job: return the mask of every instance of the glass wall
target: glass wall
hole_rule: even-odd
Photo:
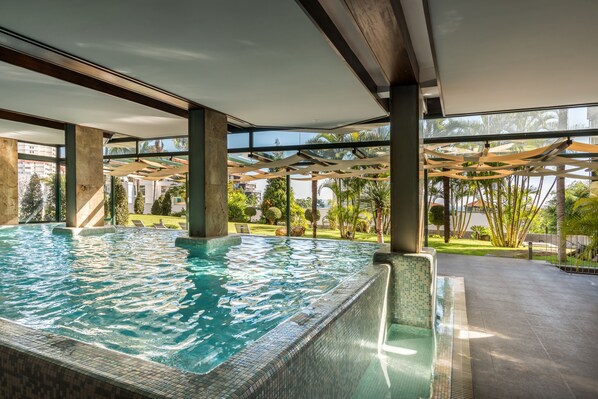
[[[64,220],[66,216],[65,185],[65,167],[62,163],[57,176],[56,163],[57,151],[61,151],[59,147],[19,142],[18,147],[19,158],[18,163],[18,187],[19,221],[23,223],[50,222]]]
[[[18,187],[19,209],[19,221],[27,223],[31,222],[56,221],[56,166],[55,162],[42,162],[38,161],[18,160]]]
[[[422,126],[424,138],[453,136],[493,135],[497,134],[524,133],[548,131],[572,131],[584,129],[598,128],[598,107],[579,107],[563,109],[543,110],[485,115],[444,118],[424,120]]]

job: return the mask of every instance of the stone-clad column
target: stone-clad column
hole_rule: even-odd
[[[228,181],[227,166],[227,116],[218,112],[206,109],[194,109],[189,111],[189,148],[188,199],[188,209],[189,237],[179,237],[176,242],[179,246],[206,246],[211,247],[240,242],[240,237],[228,237],[228,226],[227,185]]]
[[[104,189],[103,166],[103,131],[98,129],[76,125],[67,124],[65,132],[66,162],[66,228],[55,228],[54,232],[58,233],[86,235],[91,234],[101,234],[114,231],[114,226],[104,227]]]
[[[13,225],[18,224],[18,164],[17,141],[13,139],[0,138],[0,225]]]

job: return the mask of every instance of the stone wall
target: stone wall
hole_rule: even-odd
[[[18,164],[17,141],[13,139],[0,138],[0,225],[11,225],[18,224]]]
[[[98,129],[80,126],[68,125],[67,130],[67,178],[66,182],[67,212],[66,222],[68,227],[74,227],[79,228],[104,226],[104,188],[103,165],[103,132]],[[69,149],[69,143],[75,147]]]

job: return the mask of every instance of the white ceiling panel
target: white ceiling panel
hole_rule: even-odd
[[[64,145],[64,132],[62,131],[16,122],[0,119],[0,137],[9,138],[37,143],[52,145]]]
[[[0,63],[0,108],[66,122],[73,123],[144,138],[187,134],[187,120],[176,116],[59,80],[4,63]],[[37,131],[37,128],[19,123],[24,127],[16,127],[21,131]]]
[[[596,74],[598,63],[598,54],[596,43],[598,36],[598,0],[512,0],[490,1],[455,0],[428,0],[430,6],[431,22],[445,114],[456,114],[598,103],[598,81]]]
[[[280,126],[330,127],[383,116],[384,112],[297,4],[293,0],[203,1],[187,0],[172,2],[154,0],[122,1],[113,0],[80,2],[61,0],[42,2],[33,0],[3,1],[0,25],[21,34],[160,88],[257,125]]]

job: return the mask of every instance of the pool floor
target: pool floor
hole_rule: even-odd
[[[361,380],[359,385],[353,397],[355,399],[415,398],[430,398],[435,348],[434,337],[432,331],[427,329],[394,324],[388,328],[386,343],[382,354],[371,363]]]

